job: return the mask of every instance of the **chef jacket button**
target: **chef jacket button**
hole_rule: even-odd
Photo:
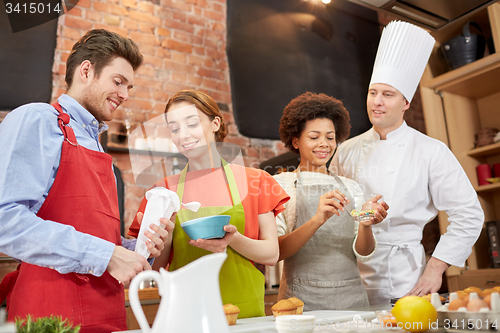
[[[51,269],[54,269],[54,267],[52,266],[48,267]]]
[[[81,126],[84,128],[87,126],[84,124]]]
[[[92,274],[95,272],[93,270],[88,270],[90,271],[87,273]]]
[[[93,124],[95,125],[96,124],[96,120],[93,120],[92,123]]]

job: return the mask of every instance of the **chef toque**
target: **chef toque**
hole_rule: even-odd
[[[380,83],[387,84],[397,89],[410,103],[418,85],[435,43],[435,39],[426,31],[412,24],[401,21],[392,21],[384,28],[378,48],[372,75],[369,86],[376,83]]]

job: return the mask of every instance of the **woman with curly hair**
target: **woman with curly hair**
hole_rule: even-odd
[[[368,261],[377,247],[370,225],[380,223],[387,214],[388,205],[384,202],[378,203],[375,215],[369,221],[357,223],[349,214],[355,207],[353,197],[363,197],[362,188],[353,180],[338,176],[328,170],[326,164],[333,155],[338,144],[347,139],[350,131],[349,115],[341,101],[326,95],[307,92],[293,99],[285,108],[280,123],[280,137],[286,147],[300,154],[300,164],[295,172],[284,172],[274,176],[291,198],[285,205],[285,210],[277,216],[280,256],[280,260],[284,259],[283,277],[280,284],[279,299],[297,297],[305,303],[304,310],[335,310],[370,305],[357,266],[357,260]],[[368,201],[377,202],[382,196],[375,196]]]

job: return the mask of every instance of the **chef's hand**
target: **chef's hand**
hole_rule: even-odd
[[[436,292],[440,289],[442,282],[442,276],[445,271],[450,265],[432,256],[428,262],[424,272],[413,289],[406,295],[414,295],[421,296]]]
[[[160,218],[160,226],[153,223],[150,224],[149,228],[153,230],[155,233],[148,230],[145,231],[145,235],[149,240],[146,245],[150,253],[151,253],[149,258],[155,258],[160,256],[164,248],[167,241],[169,235],[173,230],[176,224],[174,223],[177,213],[174,213],[169,221],[165,218]],[[137,221],[141,224],[143,217],[143,213],[138,212],[136,216]]]
[[[317,211],[313,219],[323,225],[328,219],[334,215],[340,216],[340,211],[344,211],[344,207],[349,201],[347,197],[341,192],[336,190],[325,193],[321,196],[319,202],[318,206]]]
[[[189,244],[196,247],[201,248],[214,253],[219,253],[224,252],[227,247],[231,242],[237,230],[236,226],[229,224],[223,227],[226,232],[224,237],[220,239],[207,239],[189,240]]]
[[[145,258],[141,255],[133,251],[128,250],[121,246],[116,245],[110,261],[108,265],[107,270],[115,279],[126,286],[130,283],[131,279],[144,270],[151,270],[151,267]]]
[[[371,217],[369,221],[360,221],[360,224],[367,226],[369,226],[377,224],[383,221],[387,216],[387,211],[389,208],[388,204],[384,201],[380,202],[381,203],[377,202],[382,198],[382,195],[376,195],[364,204],[363,203],[363,207],[368,204],[372,204],[371,205],[370,209],[376,209],[375,216]],[[374,203],[377,206],[373,207]]]

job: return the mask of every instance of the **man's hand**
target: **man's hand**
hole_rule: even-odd
[[[434,257],[431,257],[422,275],[415,286],[406,296],[410,295],[414,295],[421,296],[436,292],[440,289],[442,282],[442,276],[445,271],[450,265]]]
[[[128,250],[120,246],[115,246],[115,248],[110,261],[108,265],[107,270],[113,277],[126,286],[130,283],[131,279],[144,270],[151,270],[151,267],[145,258],[139,254],[133,251]]]
[[[214,253],[220,253],[224,251],[231,242],[237,230],[236,226],[230,224],[223,227],[226,232],[224,237],[220,239],[206,239],[190,240],[189,243],[190,245],[201,248]]]
[[[152,223],[148,226],[156,233],[153,233],[147,229],[145,232],[145,236],[149,238],[150,241],[147,242],[146,245],[150,253],[150,258],[156,258],[160,256],[161,252],[165,248],[165,244],[169,238],[169,236],[174,229],[175,223],[176,213],[174,213],[170,220],[164,218],[160,218],[160,226]],[[141,225],[144,213],[138,212],[136,216],[137,220]]]

